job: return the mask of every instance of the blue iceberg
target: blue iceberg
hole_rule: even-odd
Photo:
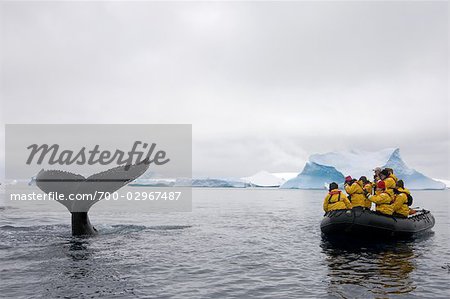
[[[298,176],[287,181],[279,187],[285,189],[324,189],[326,185],[332,182],[341,183],[344,181],[344,175],[335,168],[336,167],[323,165],[313,162],[307,162],[303,170]]]
[[[440,182],[428,177],[414,169],[409,168],[406,164],[401,158],[399,149],[396,149],[391,155],[389,159],[383,167],[388,167],[393,169],[397,177],[405,182],[405,186],[410,189],[445,189],[446,187],[445,183]]]

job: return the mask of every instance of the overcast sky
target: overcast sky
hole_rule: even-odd
[[[430,176],[449,179],[449,155],[450,149],[448,83],[448,2],[258,2],[199,3],[125,2],[1,2],[1,123],[193,123],[193,168],[195,175],[227,176],[248,176],[262,169],[270,171],[300,171],[310,154],[345,149],[378,150],[387,147],[400,147],[404,160],[412,167]]]

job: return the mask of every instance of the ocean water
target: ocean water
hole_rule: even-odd
[[[336,244],[330,243],[321,237],[319,225],[323,214],[322,207],[323,191],[260,189],[199,189],[193,189],[193,212],[158,214],[104,211],[99,203],[91,209],[90,219],[99,231],[99,235],[91,238],[75,238],[70,235],[70,214],[63,209],[52,211],[31,211],[4,203],[0,208],[0,293],[2,298],[93,298],[97,297],[114,298],[389,298],[450,298],[450,248],[449,191],[414,191],[415,204],[431,210],[437,221],[433,232],[417,239],[402,241]]]

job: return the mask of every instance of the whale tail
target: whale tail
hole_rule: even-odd
[[[120,166],[90,176],[86,178],[81,175],[59,170],[41,170],[36,177],[36,184],[43,192],[57,194],[63,197],[55,199],[60,203],[64,205],[72,214],[72,235],[91,235],[96,233],[95,229],[90,223],[89,218],[87,213],[92,206],[110,193],[113,193],[145,173],[149,166],[148,161],[144,161],[137,164]]]

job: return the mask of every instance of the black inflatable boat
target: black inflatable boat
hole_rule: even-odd
[[[413,235],[429,231],[435,225],[435,220],[430,211],[424,210],[417,211],[417,213],[407,218],[402,218],[384,215],[376,212],[360,208],[355,208],[351,210],[345,210],[331,211],[326,213],[321,223],[321,232],[327,236],[348,235],[357,235],[371,238],[375,236],[384,237],[412,237]]]

